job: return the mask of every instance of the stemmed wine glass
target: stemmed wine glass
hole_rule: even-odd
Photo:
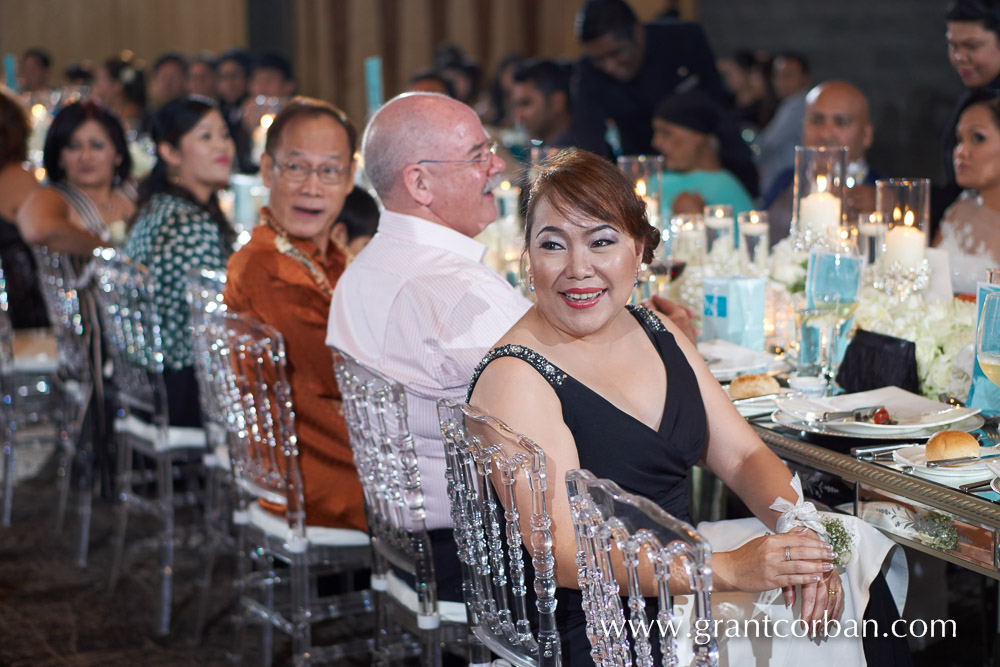
[[[985,376],[996,385],[1000,386],[1000,292],[993,292],[985,296],[978,326],[976,350],[978,362]]]
[[[857,308],[863,265],[855,240],[849,237],[840,239],[826,247],[813,250],[809,258],[806,285],[806,297],[808,301],[808,321],[804,323],[824,331],[825,340],[821,346],[821,358],[822,372],[828,383],[828,394],[835,390],[835,378],[838,365],[836,352],[842,325],[850,319]]]

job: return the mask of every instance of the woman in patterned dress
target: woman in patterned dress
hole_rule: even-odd
[[[194,267],[224,271],[235,240],[234,231],[219,208],[216,191],[228,182],[235,149],[226,124],[214,103],[206,98],[192,97],[168,102],[153,117],[152,135],[157,147],[157,162],[147,179],[140,186],[139,208],[124,251],[131,259],[146,266],[155,282],[154,305],[160,319],[170,423],[175,426],[199,426],[201,422],[192,343],[187,329],[186,276]]]

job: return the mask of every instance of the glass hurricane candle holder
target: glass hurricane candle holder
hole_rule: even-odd
[[[747,275],[765,276],[768,270],[767,263],[770,248],[769,237],[769,223],[767,211],[749,211],[741,213],[737,216],[737,225],[739,236],[739,246],[742,272]]]
[[[921,290],[929,284],[930,270],[925,255],[929,240],[930,190],[930,179],[883,179],[876,181],[876,213],[885,226],[884,237],[874,273],[876,287],[890,293],[897,293],[903,300],[911,293]]]
[[[679,214],[671,218],[669,225],[669,231],[664,233],[664,240],[670,256],[677,262],[682,262],[684,266],[701,264],[706,250],[706,239],[704,222],[700,214]]]
[[[717,244],[722,244],[722,248],[730,250],[738,248],[735,233],[735,222],[732,205],[712,205],[704,207],[703,219],[707,232],[707,250],[710,254]]]
[[[793,200],[792,233],[796,249],[805,250],[824,243],[830,230],[841,225],[843,213],[843,195],[847,164],[847,148],[842,146],[824,147],[814,147],[796,146],[795,151],[795,166]]]
[[[660,207],[660,195],[661,183],[664,161],[663,156],[657,155],[632,155],[630,156],[620,156],[617,160],[618,167],[630,180],[636,193],[645,203],[650,224],[662,230]]]

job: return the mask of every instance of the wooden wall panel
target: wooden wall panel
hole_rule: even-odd
[[[429,66],[437,41],[454,42],[478,61],[484,72],[484,88],[501,58],[511,52],[529,56],[578,58],[580,51],[573,32],[574,19],[582,0],[286,0],[293,32],[292,53],[300,93],[327,99],[344,108],[360,126],[365,116],[364,59],[375,54],[392,59],[384,64],[386,98],[405,90],[411,75]],[[37,44],[52,51],[57,72],[67,64],[87,57],[97,62],[125,48],[132,49],[137,57],[149,61],[165,50],[174,49],[193,54],[201,50],[218,51],[247,44],[246,0],[4,0],[0,0],[0,52],[19,52]],[[630,0],[638,15],[646,21],[664,10],[665,0]],[[697,0],[678,0],[683,13],[688,17],[696,10]]]
[[[150,62],[161,52],[174,49],[193,54],[205,50],[217,53],[232,47],[245,46],[247,34],[245,0],[151,0],[140,2],[132,0],[0,0],[0,52],[19,53],[30,47],[40,46],[50,51],[57,76],[67,64],[85,59],[99,62],[124,49],[132,49],[137,58]]]

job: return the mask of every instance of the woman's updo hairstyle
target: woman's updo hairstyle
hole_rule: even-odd
[[[561,150],[549,157],[539,169],[531,184],[525,219],[525,249],[530,245],[536,209],[540,201],[545,201],[566,218],[581,216],[609,224],[634,239],[643,241],[642,262],[649,264],[652,260],[654,251],[661,239],[661,233],[649,223],[645,202],[636,194],[632,182],[613,164],[604,158],[585,150]]]

